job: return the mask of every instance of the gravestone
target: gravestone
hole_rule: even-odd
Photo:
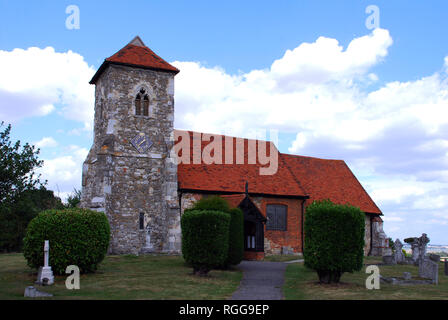
[[[386,255],[382,257],[383,261],[384,264],[387,265],[391,265],[396,264],[395,260],[393,255]]]
[[[49,266],[49,241],[45,239],[44,246],[44,265],[43,267],[39,267],[37,280],[36,282],[37,284],[46,285],[52,285],[54,282],[54,278],[51,266]]]
[[[436,254],[429,254],[429,259],[435,262],[440,262],[440,256]]]
[[[395,258],[395,262],[399,264],[404,263],[405,261],[405,257],[402,251],[402,249],[403,245],[399,239],[396,239],[395,243],[394,241],[395,253],[394,251]]]
[[[412,276],[410,272],[404,272],[403,275],[403,279],[406,280],[411,280]]]
[[[445,259],[444,262],[444,272],[447,277],[448,275],[448,259]]]
[[[53,296],[52,294],[44,292],[38,290],[34,287],[32,286],[30,286],[26,288],[24,293],[24,297],[36,298],[37,297],[49,297]]]
[[[424,232],[422,235],[422,236],[417,239],[418,249],[418,263],[424,259],[426,254],[427,246],[427,245],[430,241],[430,240]]]
[[[438,284],[438,262],[434,261],[434,260],[427,257],[424,257],[419,263],[419,276],[423,278],[426,278],[431,279],[434,284]]]
[[[412,260],[415,265],[417,265],[418,264],[419,252],[418,238],[414,237],[412,243],[409,244],[411,244],[412,254]]]
[[[422,261],[423,260],[426,253],[427,245],[428,244],[430,240],[424,232],[420,238],[414,237],[405,239],[405,242],[411,245],[412,252],[412,256],[411,260],[414,265],[418,266],[421,260]],[[407,259],[405,259],[405,261],[410,261]]]

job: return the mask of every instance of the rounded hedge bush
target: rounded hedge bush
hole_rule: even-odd
[[[189,210],[183,214],[181,218],[182,240],[182,253],[186,262],[193,266],[194,274],[201,275],[205,275],[213,268],[224,264],[228,255],[230,215],[227,212],[207,210]]]
[[[23,252],[29,266],[35,269],[44,264],[44,241],[49,240],[50,249],[49,256],[49,263],[52,269],[55,274],[65,274],[66,267],[69,265],[75,265],[79,267],[81,273],[94,272],[97,268],[98,264],[103,260],[107,252],[110,238],[110,228],[108,220],[104,213],[94,211],[86,209],[72,208],[73,209],[51,210],[47,210],[40,213],[33,219],[29,223],[24,240],[24,245]]]
[[[194,203],[193,207],[194,208],[185,210],[185,211],[194,210],[209,210],[226,212],[230,212],[230,208],[228,202],[224,199],[218,196],[211,196],[209,197],[201,198],[201,199]]]
[[[305,241],[304,252],[305,266],[315,270],[318,274],[320,282],[325,283],[338,282],[343,272],[351,272],[361,270],[363,264],[364,246],[365,219],[363,213],[359,208],[348,205],[337,205],[328,200],[313,202],[306,210],[304,229],[305,233]]]
[[[230,215],[231,215],[229,231],[229,246],[228,257],[225,265],[237,265],[243,260],[244,252],[244,215],[242,210],[238,208],[230,209]]]
[[[240,208],[231,208],[226,200],[218,196],[212,196],[203,198],[196,202],[194,204],[192,209],[187,209],[185,212],[192,210],[209,210],[225,212],[229,213],[231,218],[229,228],[229,250],[227,259],[221,267],[226,269],[230,265],[237,265],[243,260],[244,252],[244,215]]]

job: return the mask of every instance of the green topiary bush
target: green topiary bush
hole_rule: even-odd
[[[315,270],[318,274],[321,283],[339,282],[341,275],[345,272],[360,271],[363,265],[364,247],[364,238],[365,226],[364,215],[359,208],[347,205],[337,205],[328,200],[313,202],[306,210],[304,229],[305,233],[305,241],[304,252],[305,266]]]
[[[228,202],[224,199],[218,196],[211,196],[209,197],[201,198],[201,199],[194,203],[193,208],[190,210],[209,210],[226,212],[230,212],[230,208]]]
[[[229,231],[229,246],[228,257],[225,264],[226,266],[231,265],[237,265],[243,260],[244,252],[244,215],[242,210],[238,208],[230,209],[230,215],[231,215]]]
[[[182,253],[186,262],[193,266],[193,273],[199,275],[205,275],[213,268],[224,264],[228,256],[229,236],[230,215],[226,212],[207,210],[189,210],[183,214],[181,218],[182,240]]]
[[[29,223],[24,240],[23,252],[29,266],[33,268],[37,268],[43,265],[44,257],[43,248],[45,240],[49,240],[50,246],[49,263],[54,273],[59,275],[64,274],[68,265],[75,265],[79,267],[81,273],[94,272],[97,268],[98,264],[103,260],[107,252],[110,238],[110,228],[108,220],[104,213],[94,211],[86,209],[72,208],[73,209],[51,210],[47,210],[40,213],[33,219]]]
[[[237,265],[242,261],[244,253],[244,215],[240,208],[231,208],[226,200],[218,196],[212,196],[210,197],[202,198],[194,204],[192,209],[187,209],[185,212],[192,210],[209,210],[225,212],[229,213],[231,217],[229,229],[229,247],[228,258],[221,267],[226,269],[230,265]]]

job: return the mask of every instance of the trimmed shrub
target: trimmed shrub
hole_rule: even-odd
[[[183,214],[181,218],[182,240],[182,253],[186,262],[193,266],[193,273],[199,275],[205,275],[213,268],[224,264],[228,256],[230,215],[226,212],[207,210],[189,210]]]
[[[231,215],[229,231],[229,246],[228,257],[226,262],[226,266],[231,265],[237,265],[243,260],[244,250],[244,215],[241,209],[237,208],[230,209],[230,215]]]
[[[224,199],[218,196],[212,196],[210,197],[202,198],[196,202],[194,204],[192,209],[190,210],[209,210],[226,212],[230,212],[230,208],[228,202]]]
[[[186,212],[192,210],[209,210],[225,212],[229,213],[231,217],[229,229],[229,247],[228,258],[221,267],[226,268],[230,265],[237,265],[242,261],[244,253],[244,215],[240,208],[231,208],[226,200],[218,196],[210,196],[212,197],[203,198],[193,204],[193,208],[185,211]]]
[[[103,260],[107,252],[110,238],[110,228],[108,220],[104,213],[94,211],[86,209],[72,208],[73,209],[53,210],[47,210],[40,213],[33,219],[29,223],[24,241],[23,253],[30,267],[37,268],[43,265],[44,259],[44,254],[43,249],[45,240],[49,240],[50,246],[49,263],[54,273],[59,275],[64,274],[68,265],[75,265],[79,267],[81,273],[94,272],[97,268],[98,264]]]
[[[364,247],[364,238],[365,226],[364,215],[360,209],[356,207],[348,205],[337,205],[328,200],[322,201],[315,201],[307,208],[306,212],[304,228],[305,234],[305,241],[304,252],[305,266],[315,270],[318,274],[321,283],[339,282],[341,275],[345,272],[360,271],[363,265]]]

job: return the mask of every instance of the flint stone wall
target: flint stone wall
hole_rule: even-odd
[[[180,216],[177,192],[177,167],[173,161],[174,150],[170,147],[174,139],[173,129],[174,113],[174,74],[122,66],[110,65],[102,74],[96,84],[95,99],[94,142],[83,166],[82,191],[81,206],[106,213],[111,227],[111,240],[109,253],[118,254],[137,254],[150,247],[154,252],[167,253],[180,253]],[[134,101],[137,94],[142,87],[149,94],[150,104],[149,116],[136,116]],[[144,134],[154,143],[148,151],[140,154],[130,141],[140,133]],[[144,216],[144,228],[140,229],[139,221],[141,212]],[[150,238],[150,244],[145,243]]]

